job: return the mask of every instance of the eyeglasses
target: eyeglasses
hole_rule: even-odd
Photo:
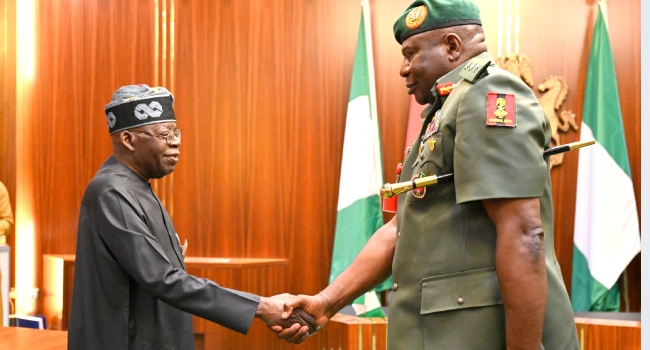
[[[138,131],[131,131],[133,132],[157,138],[163,140],[169,145],[173,143],[176,138],[180,141],[182,134],[180,129],[173,129],[175,130],[166,131],[162,133],[158,134],[154,134],[146,132]]]

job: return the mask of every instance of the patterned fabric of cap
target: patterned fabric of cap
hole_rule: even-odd
[[[470,0],[416,0],[408,6],[404,12],[396,21],[393,27],[395,39],[401,44],[409,37],[417,34],[432,30],[467,24],[476,24],[481,25],[479,8]]]
[[[174,97],[165,87],[150,87],[144,84],[122,86],[113,94],[111,102],[105,106],[105,111],[110,134],[123,130],[145,125],[157,123],[174,121],[176,120],[173,108]]]

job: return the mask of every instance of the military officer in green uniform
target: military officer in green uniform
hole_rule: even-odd
[[[554,251],[552,196],[548,160],[542,157],[550,142],[551,126],[533,92],[518,78],[496,67],[487,51],[478,7],[469,0],[417,0],[410,5],[394,24],[395,39],[401,44],[404,59],[400,71],[409,93],[414,95],[419,104],[429,104],[422,114],[423,122],[419,138],[407,151],[399,181],[431,175],[454,174],[455,181],[414,190],[399,196],[397,216],[377,231],[349,268],[327,288],[312,297],[302,295],[285,305],[286,311],[300,306],[322,323],[361,294],[383,281],[392,273],[394,282],[390,303],[388,327],[388,349],[579,349],[571,306]]]

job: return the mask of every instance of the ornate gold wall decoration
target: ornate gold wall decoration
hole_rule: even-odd
[[[571,128],[574,130],[579,130],[575,120],[575,114],[567,110],[562,111],[558,113],[559,109],[567,97],[568,91],[568,85],[562,77],[551,75],[543,83],[539,84],[537,88],[541,94],[537,94],[540,103],[551,124],[552,134],[551,147],[557,146],[562,144],[559,132],[566,132]],[[511,53],[500,57],[495,61],[498,66],[521,78],[527,85],[533,88],[534,86],[531,61],[527,56]],[[561,165],[563,159],[563,153],[550,156],[550,167]]]
[[[568,93],[568,85],[562,77],[555,76],[551,76],[538,86],[538,90],[545,93],[538,99],[543,108],[545,113],[550,120],[552,131],[552,146],[556,146],[561,144],[558,131],[567,132],[571,126],[574,130],[578,129],[575,119],[575,114],[569,111],[562,111],[558,116],[556,112],[565,100]],[[563,159],[563,153],[551,156],[550,161],[551,167],[561,164]]]
[[[520,55],[512,53],[507,55],[499,57],[496,62],[498,66],[508,71],[516,76],[521,78],[524,82],[532,88],[534,84],[533,79],[532,68],[532,64],[529,58],[525,55]]]

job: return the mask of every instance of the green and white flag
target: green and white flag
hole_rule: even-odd
[[[339,190],[338,210],[330,279],[330,283],[350,265],[375,231],[383,225],[383,219],[379,194],[379,190],[383,182],[382,174],[381,149],[377,116],[374,71],[372,52],[369,9],[368,1],[364,0],[362,4],[362,13],[354,61],[350,93],[347,112]],[[354,301],[353,306],[358,316],[379,317],[384,316],[375,291],[372,291]],[[391,284],[390,279],[374,289],[378,291],[389,289]]]
[[[581,150],[579,155],[571,294],[573,310],[578,311],[618,311],[620,307],[620,297],[617,281],[629,263],[640,251],[639,222],[626,145],[612,53],[608,34],[605,3],[601,1],[595,27],[588,68],[580,140],[596,139],[596,144]]]

